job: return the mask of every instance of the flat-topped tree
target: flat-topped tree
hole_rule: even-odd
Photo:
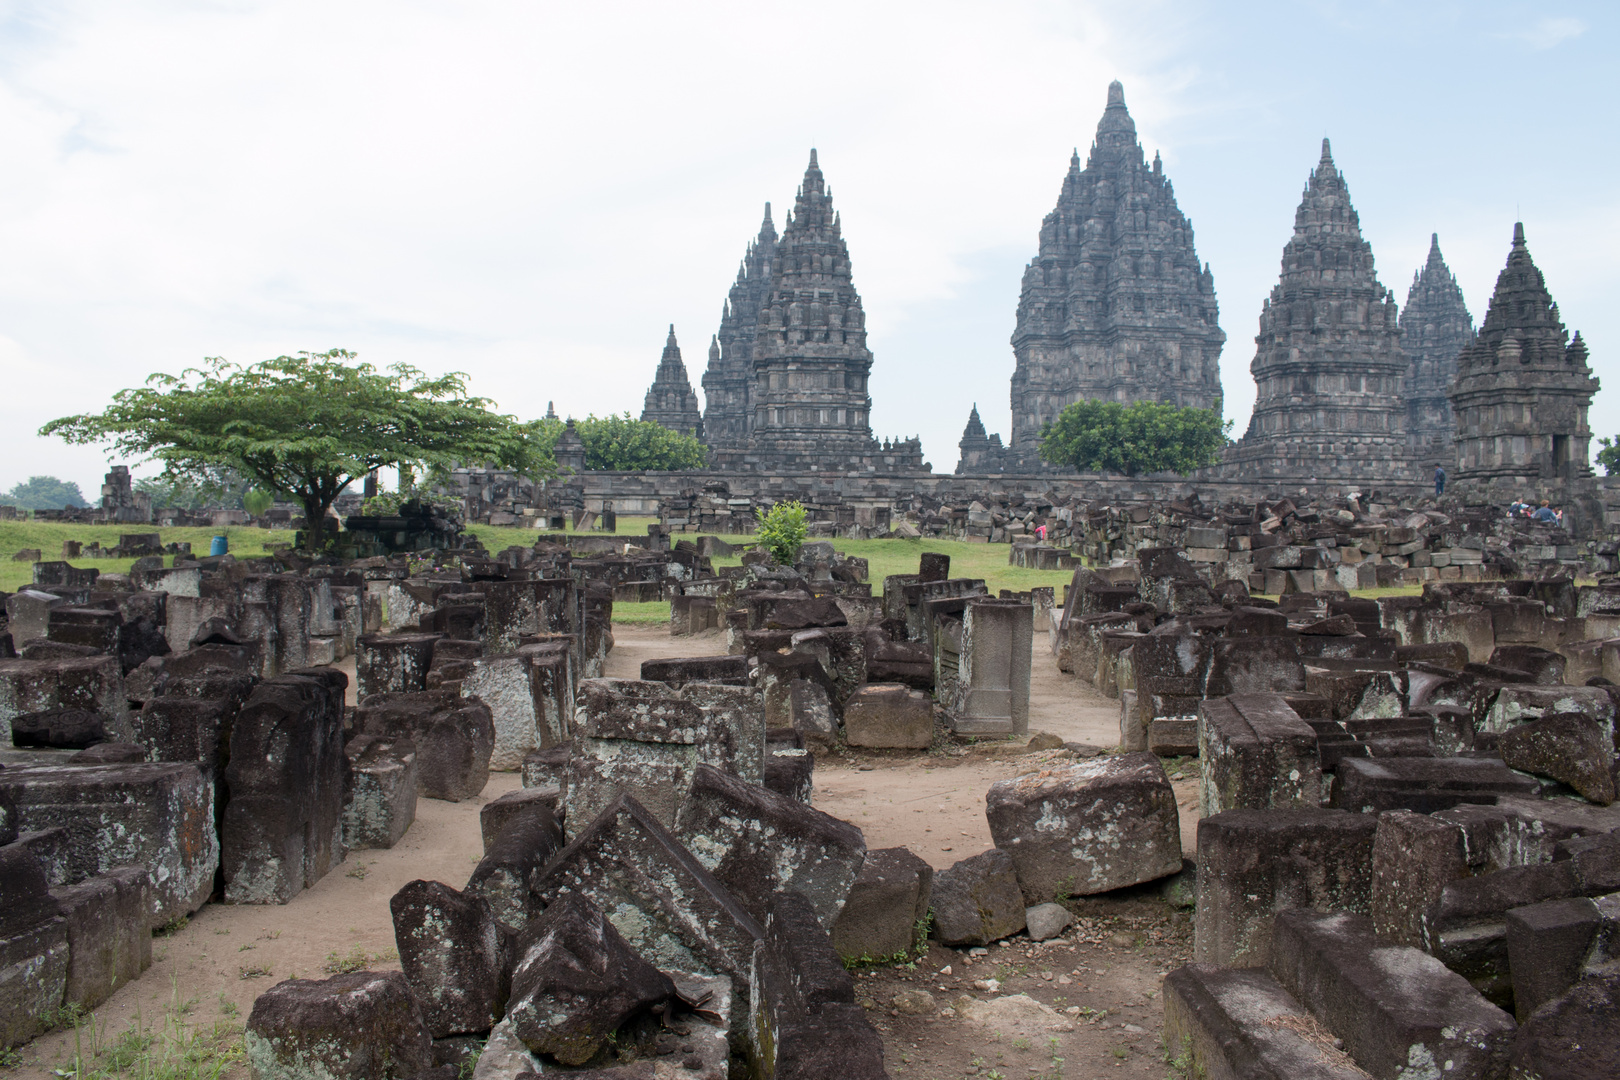
[[[216,357],[177,375],[153,374],[142,387],[119,391],[105,412],[57,418],[39,431],[78,444],[109,443],[119,454],[144,456],[164,463],[166,479],[196,479],[224,466],[303,505],[307,520],[306,545],[313,552],[322,547],[325,513],[349,484],[384,465],[426,472],[467,463],[486,463],[540,479],[555,473],[548,449],[513,418],[493,413],[487,399],[468,396],[462,372],[432,378],[403,363],[380,371],[344,349],[279,357],[244,367]]]

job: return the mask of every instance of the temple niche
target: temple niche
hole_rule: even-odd
[[[1590,477],[1588,407],[1600,384],[1590,370],[1587,347],[1578,331],[1571,340],[1542,275],[1528,251],[1521,222],[1515,225],[1509,258],[1497,281],[1487,314],[1474,341],[1460,354],[1450,398],[1457,420],[1457,479],[1522,488],[1539,483]]]
[[[1232,479],[1305,484],[1331,480],[1362,484],[1384,481],[1413,482],[1417,477],[1407,444],[1406,408],[1401,398],[1409,367],[1400,345],[1396,303],[1376,277],[1371,245],[1363,239],[1343,174],[1334,165],[1328,140],[1324,139],[1319,164],[1310,176],[1296,215],[1294,234],[1285,247],[1279,282],[1263,305],[1252,368],[1258,395],[1246,434],[1229,452],[1221,473]]]
[[[672,323],[653,383],[646,394],[641,421],[656,423],[678,433],[702,437],[703,421],[676,339]]]
[[[1226,337],[1219,327],[1212,275],[1196,254],[1191,223],[1180,211],[1158,154],[1149,165],[1124,100],[1123,87],[1117,80],[1109,86],[1106,106],[1084,168],[1074,154],[1055,208],[1042,222],[1038,253],[1025,269],[1012,342],[1016,360],[1011,386],[1012,424],[1011,451],[1021,472],[1043,469],[1035,447],[1042,427],[1076,400],[1152,401],[1204,408],[1218,407],[1221,396],[1219,356]]]
[[[1474,339],[1473,323],[1458,283],[1441,255],[1437,234],[1431,234],[1431,245],[1424,268],[1414,274],[1405,307],[1400,316],[1401,346],[1410,361],[1403,392],[1406,405],[1408,442],[1418,468],[1438,463],[1449,468],[1456,458],[1456,424],[1448,394],[1457,370],[1457,357]]]

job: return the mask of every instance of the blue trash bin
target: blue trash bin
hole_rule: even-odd
[[[228,553],[228,540],[226,536],[222,535],[217,535],[212,538],[209,555],[212,556],[220,556]]]

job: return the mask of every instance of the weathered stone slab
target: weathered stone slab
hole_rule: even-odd
[[[1167,1058],[1188,1062],[1191,1074],[1211,1080],[1366,1080],[1366,1075],[1344,1053],[1333,1050],[1323,1029],[1267,970],[1253,968],[1237,969],[1193,963],[1174,970],[1163,980],[1164,1036]]]
[[[348,850],[392,848],[406,833],[415,818],[418,784],[415,745],[408,740],[389,740],[362,734],[351,740],[344,749],[350,763],[350,783],[344,809],[343,842]]]
[[[1606,736],[1613,740],[1615,708],[1613,701],[1604,689],[1596,687],[1543,686],[1534,685],[1507,685],[1500,689],[1485,716],[1483,730],[1504,733],[1516,725],[1551,715],[1564,714],[1578,714],[1589,718],[1601,728]]]
[[[519,771],[525,754],[542,746],[531,681],[530,658],[513,654],[479,658],[471,661],[471,672],[462,680],[461,697],[478,699],[490,710],[494,737],[488,768],[497,771]]]
[[[416,693],[382,694],[362,698],[354,716],[355,731],[393,740],[408,739],[416,746],[419,796],[457,802],[479,794],[487,782],[494,741],[493,717],[482,701],[461,698],[446,691],[424,691]]]
[[[867,684],[855,691],[844,703],[844,721],[846,739],[850,745],[868,747],[925,749],[932,744],[934,732],[933,704],[928,695],[899,684]]]
[[[844,961],[853,962],[865,958],[874,961],[911,953],[918,944],[919,933],[931,905],[934,872],[930,865],[903,847],[868,851],[859,874],[831,932],[833,947]]]
[[[955,694],[948,699],[942,698],[953,729],[959,734],[995,734],[1021,736],[1028,733],[1030,662],[1033,639],[1032,606],[1024,602],[982,599],[969,603],[963,613]]]
[[[745,988],[756,945],[764,931],[754,919],[655,816],[630,795],[614,798],[530,884],[533,891],[544,903],[566,891],[576,891],[593,901],[607,916],[635,952],[662,970],[680,970],[728,976],[738,988]]]
[[[151,874],[149,925],[157,927],[198,910],[211,894],[220,857],[220,846],[214,818],[214,783],[197,764],[171,764],[43,766],[0,770],[0,797],[14,802],[19,832],[60,831],[58,853],[62,868],[56,884],[73,884],[123,866],[142,865]]]
[[[1589,801],[1606,806],[1614,802],[1616,797],[1613,741],[1593,719],[1577,713],[1554,713],[1526,723],[1516,724],[1496,741],[1498,753],[1510,768],[1558,780],[1568,785]]]
[[[247,1060],[257,1080],[307,1080],[311,1077],[338,1080],[407,1080],[432,1069],[432,1047],[416,1001],[402,973],[361,971],[320,981],[295,979],[276,984],[256,999],[243,1038]]]
[[[288,673],[259,684],[238,713],[232,726],[230,760],[223,775],[230,793],[221,828],[222,863],[228,903],[286,903],[300,891],[311,886],[343,860],[344,789],[347,761],[344,755],[343,706],[346,676],[332,669],[314,669],[328,672],[335,680]]]
[[[1493,803],[1502,795],[1535,794],[1539,787],[1534,780],[1513,773],[1499,760],[1476,758],[1358,758],[1341,760],[1332,787],[1330,806],[1366,813],[1405,808],[1420,813],[1432,813],[1464,803]]]
[[[443,634],[401,633],[384,635],[365,635],[359,638],[356,649],[357,693],[361,700],[377,694],[418,692],[426,689],[426,676],[431,667],[434,644]]]
[[[1100,758],[1055,767],[994,783],[987,794],[987,817],[996,846],[1011,856],[1025,901],[1030,905],[1080,895],[1089,895],[1156,879],[1180,870],[1182,856],[1175,794],[1156,756],[1140,753]]]
[[[73,885],[52,890],[52,896],[59,902],[67,931],[69,955],[65,1002],[90,1010],[107,1000],[118,989],[137,978],[152,963],[150,876],[143,866],[120,867]]]
[[[758,920],[763,920],[769,893],[779,890],[794,890],[808,898],[825,928],[831,930],[860,871],[866,848],[860,829],[827,814],[706,765],[697,766],[689,792],[678,813],[675,834],[704,867]]]
[[[487,1031],[502,1017],[506,994],[506,951],[496,917],[484,897],[459,892],[439,881],[416,880],[405,885],[389,900],[398,953],[405,978],[420,1005],[423,1025],[432,1037]]]
[[[517,935],[539,910],[538,898],[529,891],[529,882],[564,845],[561,827],[544,802],[536,802],[527,806],[515,816],[508,816],[486,848],[484,856],[469,878],[466,889],[467,894],[481,896],[488,901],[497,921],[505,931]]]
[[[645,1008],[668,1002],[675,994],[674,982],[634,952],[609,919],[589,900],[572,892],[562,894],[526,928],[515,949],[509,1017],[511,1029],[535,1054],[546,1054],[565,1065],[580,1066],[589,1061],[628,1017]]]
[[[39,1031],[41,1022],[54,1015],[65,999],[69,971],[69,944],[66,924],[57,901],[50,893],[46,872],[32,851],[22,844],[14,843],[0,847],[0,1048],[10,1048],[31,1040]]]
[[[1297,715],[1280,694],[1243,694],[1201,701],[1198,708],[1198,749],[1201,770],[1200,811],[1205,817],[1227,810],[1318,806],[1321,798],[1322,775],[1316,732]]]
[[[1543,1006],[1529,1018],[1515,1039],[1510,1060],[1512,1077],[1558,1077],[1562,1080],[1606,1080],[1620,1071],[1620,971],[1608,970],[1587,978],[1560,997]]]
[[[1377,934],[1394,943],[1423,947],[1427,940],[1424,921],[1429,908],[1438,901],[1447,883],[1472,874],[1468,858],[1468,839],[1465,830],[1454,823],[1399,808],[1379,814],[1372,856],[1372,899],[1370,912]]]
[[[1507,912],[1505,921],[1507,949],[1511,974],[1515,1015],[1520,1023],[1526,1022],[1537,1009],[1567,992],[1580,978],[1605,921],[1597,902],[1585,896],[1521,906]],[[1610,905],[1620,904],[1618,897]]]
[[[1200,963],[1234,966],[1264,966],[1271,946],[1271,926],[1277,912],[1290,907],[1367,913],[1371,902],[1371,864],[1377,821],[1372,816],[1316,809],[1230,810],[1198,822],[1199,870],[1196,883],[1195,958]]]
[[[1025,903],[1012,858],[1007,852],[994,848],[961,861],[935,875],[932,899],[935,913],[933,936],[947,946],[984,945],[1016,933],[1025,928]]]
[[[130,741],[132,734],[127,717],[128,709],[121,666],[116,656],[103,655],[55,659],[0,659],[0,745],[10,746],[12,742],[11,719],[16,716],[58,709],[81,709],[107,717],[107,734],[115,740]]]

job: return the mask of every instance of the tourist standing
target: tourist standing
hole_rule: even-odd
[[[1435,483],[1435,493],[1437,497],[1443,495],[1447,478],[1447,474],[1441,465],[1437,463],[1435,467],[1434,481]]]

